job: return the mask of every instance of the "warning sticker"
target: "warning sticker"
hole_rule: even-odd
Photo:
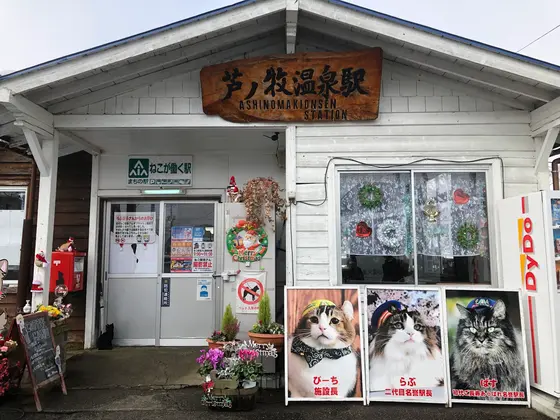
[[[257,313],[260,300],[261,300],[265,290],[265,285],[266,273],[259,273],[257,274],[246,274],[240,277],[237,283],[237,298],[236,313]]]

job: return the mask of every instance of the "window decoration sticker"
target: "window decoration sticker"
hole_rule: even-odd
[[[264,228],[253,224],[244,220],[240,220],[235,226],[230,229],[227,235],[226,242],[228,251],[232,256],[234,261],[241,262],[249,262],[260,261],[266,254],[268,247],[268,235]]]

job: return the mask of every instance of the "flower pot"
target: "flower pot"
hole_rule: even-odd
[[[257,386],[257,382],[256,381],[244,380],[243,380],[242,384],[242,388],[244,389],[248,389],[253,388]]]
[[[212,410],[223,411],[249,411],[254,409],[256,405],[256,395],[259,389],[256,385],[255,387],[246,389],[213,389],[210,394],[210,399],[217,397],[218,398],[228,398],[231,402],[231,407],[216,407],[209,404],[208,408]]]
[[[214,349],[218,348],[219,349],[223,348],[225,342],[214,341],[208,338],[206,340],[208,344],[209,348]]]
[[[218,390],[218,389],[222,390],[229,389],[235,389],[239,386],[239,382],[237,378],[232,378],[230,379],[214,379],[214,389]]]
[[[258,344],[272,344],[276,348],[277,352],[282,352],[284,345],[284,334],[263,334],[248,332],[249,338],[253,341]]]

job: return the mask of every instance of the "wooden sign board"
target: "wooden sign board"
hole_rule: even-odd
[[[383,54],[379,47],[365,50],[338,53],[332,52],[301,53],[288,55],[279,55],[233,61],[203,68],[200,75],[202,92],[203,109],[206,115],[218,115],[231,122],[281,121],[300,122],[319,122],[375,120],[378,116]]]
[[[33,314],[24,316],[18,315],[12,323],[8,337],[18,343],[18,347],[16,351],[23,349],[25,356],[25,363],[22,367],[22,371],[27,365],[33,388],[36,406],[38,411],[42,411],[38,393],[39,388],[43,387],[55,381],[60,380],[63,394],[67,394],[64,378],[62,373],[61,350],[55,343],[50,321],[46,312],[39,312]]]

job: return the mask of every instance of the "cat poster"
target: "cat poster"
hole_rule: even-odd
[[[449,357],[450,394],[452,402],[511,404],[529,405],[530,397],[529,376],[525,338],[519,292],[500,289],[447,289],[445,293]]]
[[[366,373],[367,401],[421,402],[446,404],[448,400],[446,378],[446,363],[442,341],[443,327],[441,290],[437,288],[417,288],[411,289],[395,287],[372,287],[365,288],[367,307],[365,313],[368,335],[365,340],[366,346]]]
[[[285,292],[286,360],[286,404],[290,401],[330,400],[335,401],[364,401],[363,354],[360,298],[358,287],[339,287],[317,288],[286,287]]]

